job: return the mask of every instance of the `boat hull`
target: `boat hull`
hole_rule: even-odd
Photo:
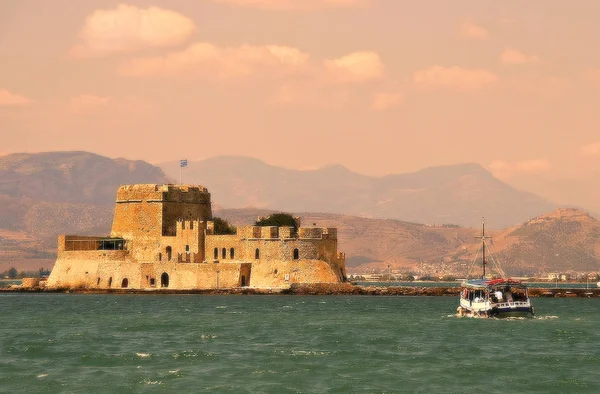
[[[533,307],[529,306],[529,307],[522,306],[524,307],[507,307],[497,308],[495,307],[490,309],[488,313],[490,317],[504,318],[509,317],[534,317],[534,312]]]
[[[457,311],[460,316],[492,318],[500,318],[523,317],[534,317],[534,309],[532,306],[510,307],[504,307],[500,308],[496,307],[484,308],[472,308],[461,306],[459,306]]]

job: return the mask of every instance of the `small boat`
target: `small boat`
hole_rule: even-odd
[[[483,222],[481,239],[482,243],[482,274],[480,278],[469,280],[469,274],[466,279],[461,285],[460,300],[457,312],[460,316],[487,317],[494,317],[498,318],[509,317],[533,317],[535,308],[531,305],[527,285],[518,280],[505,277],[504,273],[498,265],[497,267],[500,272],[502,277],[497,279],[486,279],[486,240],[491,238],[485,235],[485,222]]]

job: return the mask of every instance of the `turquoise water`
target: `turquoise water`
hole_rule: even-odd
[[[386,393],[403,392],[417,393],[512,392],[600,393],[600,299],[544,298],[534,299],[538,317],[534,319],[506,320],[459,318],[453,316],[458,301],[451,297],[298,296],[104,295],[26,294],[9,293],[0,295],[0,392],[46,392],[50,393],[131,392],[319,393],[326,392]]]

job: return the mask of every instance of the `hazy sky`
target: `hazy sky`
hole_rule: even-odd
[[[589,184],[600,176],[600,35],[600,0],[587,0],[168,0],[118,2],[99,0],[0,0],[0,153],[64,150],[86,150],[108,156],[159,162],[187,157],[190,161],[220,155],[247,155],[287,168],[308,169],[338,162],[360,173],[375,175],[408,172],[429,166],[477,161],[505,180],[567,202],[577,190],[598,197],[598,186]],[[565,191],[566,181],[579,185]]]

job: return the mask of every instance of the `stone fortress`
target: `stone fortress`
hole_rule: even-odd
[[[138,184],[122,186],[118,189],[112,229],[109,237],[74,236],[63,235],[58,238],[58,257],[47,283],[48,289],[79,289],[200,290],[246,287],[261,288],[285,288],[294,283],[337,283],[346,281],[345,256],[337,251],[337,228],[299,227],[281,227],[247,226],[238,227],[235,235],[216,235],[212,215],[210,193],[203,186]]]

